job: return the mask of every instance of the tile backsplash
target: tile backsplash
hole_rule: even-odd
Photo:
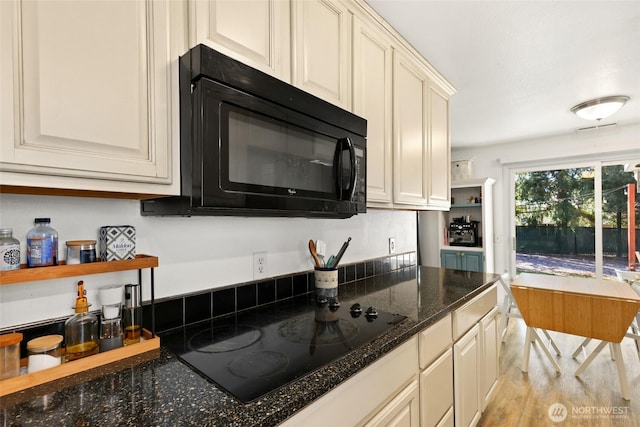
[[[273,277],[266,280],[234,284],[226,287],[163,298],[155,300],[155,332],[159,333],[208,319],[223,316],[305,294],[314,290],[314,274],[312,270]],[[338,277],[339,285],[409,267],[416,265],[416,252],[408,252],[363,261],[345,265],[338,268]],[[51,334],[64,334],[64,323],[66,319],[54,319],[34,325],[19,326],[2,332],[21,332],[24,336],[21,345],[21,354],[26,357],[26,343],[35,337]],[[143,305],[144,328],[152,330],[152,306],[148,302]]]
[[[305,294],[314,290],[314,271],[305,271],[259,281],[237,284],[224,288],[218,288],[201,292],[162,299],[155,302],[155,328],[158,333],[190,324],[267,304]],[[416,252],[403,253],[346,265],[338,268],[338,277],[339,285],[407,267],[416,265]],[[143,308],[143,317],[146,329],[151,329],[151,304],[146,304]]]

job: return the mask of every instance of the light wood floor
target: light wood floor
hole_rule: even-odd
[[[575,372],[585,357],[583,353],[574,360],[571,355],[583,339],[575,336],[549,332],[563,354],[556,358],[562,370],[560,374],[556,372],[540,349],[536,346],[532,347],[528,374],[521,371],[526,329],[521,319],[511,319],[507,331],[506,343],[501,343],[500,362],[500,377],[493,396],[477,426],[483,427],[494,426],[640,426],[640,362],[633,339],[625,338],[622,343],[622,352],[632,396],[630,402],[622,399],[617,372],[608,347],[601,352],[580,377],[575,377]],[[554,423],[548,415],[549,408],[556,403],[566,406],[568,416],[563,422]],[[596,344],[592,342],[586,349],[592,350]]]

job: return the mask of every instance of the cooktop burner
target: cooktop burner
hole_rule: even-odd
[[[251,326],[241,325],[234,325],[230,326],[223,326],[206,329],[198,332],[191,336],[189,340],[189,348],[194,351],[209,353],[219,353],[237,350],[248,346],[254,343],[260,339],[261,333],[260,329]]]
[[[335,360],[345,354],[366,344],[407,317],[379,311],[365,305],[354,304],[348,307],[316,303],[312,296],[308,295],[285,302],[220,319],[206,321],[162,336],[162,343],[196,371],[243,402],[251,402]]]

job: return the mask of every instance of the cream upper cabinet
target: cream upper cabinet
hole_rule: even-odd
[[[429,81],[426,73],[417,62],[401,51],[395,51],[394,56],[393,99],[393,116],[394,126],[393,149],[393,196],[395,204],[417,206],[427,206],[427,196],[425,180],[427,149],[427,101]]]
[[[191,0],[189,4],[189,39],[190,45],[205,44],[225,54],[286,82],[291,82],[290,49],[290,2],[286,0]]]
[[[390,42],[383,32],[365,23],[357,17],[354,22],[353,85],[354,89],[353,112],[367,120],[367,201],[370,206],[380,205],[384,206],[392,203],[392,80],[393,50]]]
[[[448,209],[450,205],[450,153],[449,98],[448,94],[433,82],[430,81],[428,97],[428,115],[429,119],[428,128],[428,154],[426,158],[426,166],[428,171],[426,175],[427,197],[428,207]]]
[[[293,45],[292,65],[293,69],[292,78],[293,85],[347,110],[351,110],[351,55],[353,14],[338,0],[296,0],[291,3],[292,11],[292,23]]]
[[[169,17],[172,1],[121,1],[6,1],[0,2],[2,49],[0,54],[1,68],[1,182],[5,185],[27,185],[63,188],[169,194],[179,191],[178,186],[168,186],[172,181],[172,81],[170,64],[172,60]]]

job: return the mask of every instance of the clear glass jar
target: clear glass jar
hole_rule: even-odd
[[[62,345],[63,335],[49,335],[36,338],[31,340],[27,343],[28,361],[28,373],[31,373],[57,366],[62,363]]]
[[[35,227],[27,233],[27,263],[28,267],[34,267],[58,265],[58,234],[54,229],[50,227],[50,218],[35,218]]]
[[[12,228],[0,228],[0,270],[15,270],[20,268],[20,242],[12,236]]]
[[[11,333],[9,334],[0,335],[0,380],[2,380],[18,376],[20,373],[20,343],[23,338],[23,333]]]

